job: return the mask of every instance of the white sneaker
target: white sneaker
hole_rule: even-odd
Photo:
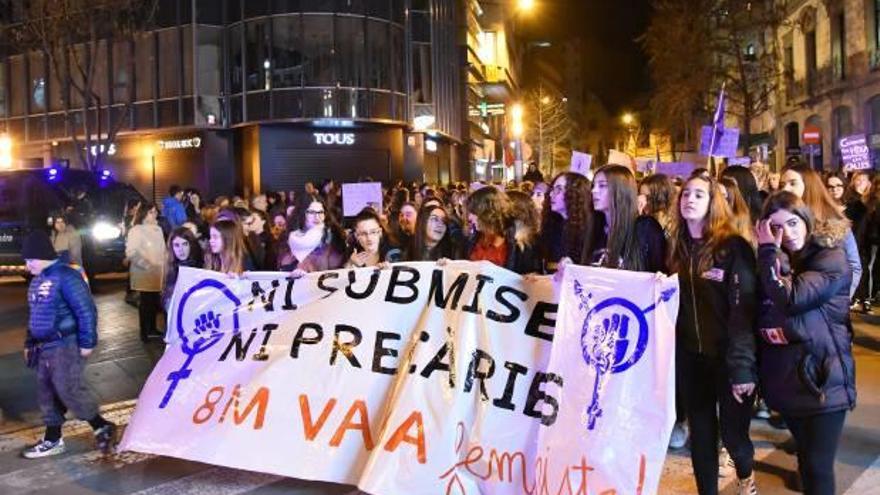
[[[732,458],[728,453],[727,449],[722,447],[719,454],[719,477],[725,478],[735,474],[735,464]]]
[[[758,495],[758,491],[756,486],[755,477],[754,473],[746,479],[737,479],[737,495]]]
[[[686,444],[688,439],[688,432],[686,424],[683,422],[679,423],[676,423],[672,431],[669,443],[669,448],[674,449],[679,449],[684,448]]]
[[[57,455],[64,453],[66,449],[62,438],[57,441],[53,442],[45,439],[38,443],[25,449],[21,454],[24,458],[32,459]]]

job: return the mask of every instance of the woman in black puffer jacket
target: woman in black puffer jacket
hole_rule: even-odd
[[[852,275],[841,246],[847,229],[817,229],[811,212],[797,196],[788,192],[780,192],[767,199],[758,228],[759,253],[758,262],[762,306],[758,324],[761,346],[759,378],[767,404],[782,413],[797,443],[800,476],[806,495],[834,494],[834,460],[846,413],[855,406],[856,397],[851,327],[849,319],[849,289]]]

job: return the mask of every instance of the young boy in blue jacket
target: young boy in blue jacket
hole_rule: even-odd
[[[37,369],[38,400],[46,428],[44,439],[22,451],[22,456],[31,459],[61,454],[66,450],[61,432],[67,410],[71,410],[79,418],[87,421],[94,430],[97,446],[104,453],[110,452],[117,427],[99,415],[97,403],[86,387],[84,372],[85,359],[91,354],[97,343],[97,312],[88,286],[80,272],[60,261],[47,234],[42,231],[34,231],[25,238],[22,245],[22,256],[30,273],[34,276],[27,291],[30,311],[24,354],[28,366]]]

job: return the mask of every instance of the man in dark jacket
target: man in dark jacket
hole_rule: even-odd
[[[47,234],[37,230],[23,240],[22,255],[33,278],[28,289],[30,312],[24,355],[29,367],[36,368],[39,404],[47,429],[43,440],[25,449],[21,454],[26,458],[37,458],[61,454],[66,450],[61,434],[66,411],[71,409],[79,419],[86,420],[94,430],[97,446],[106,454],[111,447],[117,427],[98,414],[98,406],[86,387],[84,376],[84,363],[97,344],[97,312],[87,284],[80,272],[60,262]]]

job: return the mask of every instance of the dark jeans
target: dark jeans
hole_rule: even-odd
[[[140,335],[143,341],[148,335],[157,333],[157,317],[160,307],[160,292],[148,292],[140,291],[139,316]]]
[[[834,468],[834,460],[845,419],[846,411],[822,414],[806,417],[797,418],[786,416],[785,420],[797,444],[798,467],[805,495],[833,495],[835,491]]]
[[[718,491],[719,463],[718,442],[719,426],[722,440],[735,464],[738,478],[743,479],[752,475],[754,463],[754,448],[749,436],[750,421],[755,398],[754,394],[744,399],[743,403],[737,403],[731,392],[731,386],[725,364],[721,360],[703,356],[679,349],[677,353],[677,361],[682,377],[681,381],[687,417],[690,429],[691,458],[699,495],[716,495]]]
[[[38,400],[46,427],[61,426],[65,420],[64,416],[67,410],[71,410],[79,419],[92,420],[98,414],[98,405],[85,385],[84,372],[84,358],[82,358],[75,338],[67,338],[65,342],[52,348],[40,350],[37,366]]]

